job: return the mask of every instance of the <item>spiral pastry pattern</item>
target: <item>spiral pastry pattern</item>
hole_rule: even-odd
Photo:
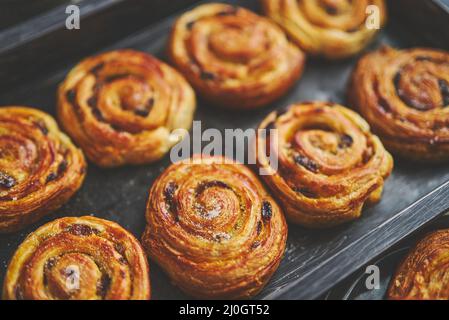
[[[333,226],[359,217],[364,203],[374,203],[380,200],[384,182],[391,172],[393,164],[392,158],[377,137],[371,134],[368,124],[354,112],[340,105],[322,102],[311,102],[292,105],[285,111],[272,113],[260,124],[258,134],[256,144],[258,165],[267,173],[263,177],[284,209],[287,216],[291,221],[308,227],[320,228]],[[276,135],[261,133],[275,129]],[[277,168],[268,159],[277,159]]]
[[[254,174],[243,165],[234,163],[224,163],[224,159],[220,157],[196,158],[190,163],[176,163],[169,167],[157,180],[151,188],[146,213],[147,227],[142,240],[149,256],[162,266],[176,284],[184,291],[196,297],[205,298],[248,298],[258,293],[267,282],[278,266],[284,252],[287,234],[287,227],[281,210],[265,190]]]
[[[66,203],[69,199],[79,188],[84,180],[86,165],[82,152],[73,145],[68,137],[61,132],[53,118],[49,115],[38,110],[25,107],[10,106],[0,108],[0,233],[4,233],[16,231],[35,221]]]
[[[357,109],[371,125],[389,150],[408,159],[436,162],[449,161],[449,53],[430,49],[422,49],[396,50],[388,47],[384,47],[377,51],[369,54],[360,60],[353,74],[349,92],[350,103]]]
[[[430,234],[420,241],[401,264],[396,274],[391,281],[387,295],[388,299],[397,300],[449,300],[449,229],[436,231]]]
[[[115,223],[94,217],[85,217],[61,218],[46,224],[30,234],[20,246],[14,255],[9,265],[5,279],[3,294],[3,299],[48,300],[97,300],[101,299],[114,300],[148,300],[150,296],[149,268],[145,255],[138,241],[131,234]]]
[[[312,55],[318,55],[333,59],[343,58],[354,55],[364,49],[377,33],[377,29],[367,26],[367,19],[369,19],[369,6],[376,6],[373,17],[379,19],[379,27],[383,26],[386,20],[386,8],[384,0],[359,0],[355,1],[347,0],[262,0],[265,13],[282,27],[293,41],[301,48]]]
[[[60,85],[58,97],[58,116],[65,130],[84,151],[90,160],[103,167],[112,167],[128,164],[137,164],[148,163],[158,160],[175,144],[184,137],[171,132],[176,129],[190,129],[196,104],[194,92],[182,76],[172,68],[146,53],[129,50],[116,50],[85,59],[70,72],[64,82]]]
[[[284,33],[274,24],[268,20],[242,8],[223,4],[213,3],[199,6],[181,16],[177,21],[173,28],[169,45],[169,52],[171,59],[201,95],[214,104],[227,108],[236,108],[247,109],[254,108],[268,104],[284,94],[300,76],[303,69],[305,58],[303,53],[293,45],[289,43]]]

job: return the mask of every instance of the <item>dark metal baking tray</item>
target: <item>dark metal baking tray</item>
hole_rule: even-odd
[[[449,209],[449,165],[434,166],[410,163],[396,158],[395,168],[391,177],[387,180],[382,200],[377,206],[364,210],[363,217],[355,222],[328,230],[308,230],[290,224],[287,248],[284,258],[276,274],[257,298],[312,299],[320,296],[362,266],[423,225]],[[1,283],[10,257],[26,235],[40,225],[55,218],[69,215],[78,216],[90,214],[115,221],[139,237],[145,227],[144,212],[148,190],[154,180],[170,163],[168,157],[152,165],[104,170],[90,164],[86,181],[78,194],[66,205],[56,213],[49,216],[19,233],[0,237],[0,281]],[[250,112],[237,113],[219,109],[200,101],[195,119],[202,121],[203,128],[255,128],[266,114],[275,109],[283,108],[290,103],[303,100],[329,100],[345,104],[346,82],[357,58],[337,62],[309,59],[304,75],[294,88],[284,97],[266,108]],[[16,85],[0,92],[0,105],[26,105],[33,106],[54,114],[56,87],[73,65],[73,54],[64,60],[65,51],[58,55],[53,51],[59,49],[61,43],[53,43],[45,38],[48,51],[57,56],[54,65],[46,59],[50,71],[40,73],[38,77],[27,81],[21,77],[20,85]],[[136,34],[127,37],[106,48],[92,47],[88,54],[94,54],[101,50],[120,48],[132,48],[148,52],[166,60],[165,51],[168,33],[176,15],[154,25],[148,26]],[[416,46],[442,46],[431,39],[410,31],[410,25],[395,17],[395,13],[403,10],[393,10],[389,25],[371,46],[369,51],[385,43],[400,48]],[[181,299],[187,297],[172,285],[167,277],[155,263],[150,264],[154,299]],[[84,36],[89,37],[85,42],[94,43],[91,38],[102,37],[102,33],[95,33],[95,23],[80,28],[92,28],[83,31]],[[259,12],[259,2],[255,0],[223,1],[241,5]],[[434,15],[428,20],[449,23],[448,16],[443,10],[438,12],[440,19]],[[25,71],[21,68],[7,71],[16,74]],[[427,24],[418,26],[420,30],[426,30]],[[40,62],[40,55],[35,54],[35,60]],[[402,1],[389,1],[398,4]],[[102,26],[101,31],[108,29]]]
[[[390,284],[391,279],[396,272],[400,264],[417,242],[424,238],[426,234],[435,231],[449,228],[449,215],[444,215],[428,224],[388,250],[378,258],[370,262],[344,281],[335,287],[326,294],[325,298],[329,300],[384,300]],[[365,271],[367,265],[376,265],[379,269],[379,280],[380,278],[379,288],[370,290],[365,285],[368,275]]]

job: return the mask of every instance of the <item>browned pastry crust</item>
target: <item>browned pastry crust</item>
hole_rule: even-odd
[[[148,54],[131,50],[116,50],[85,59],[72,70],[59,88],[58,101],[58,116],[64,128],[76,143],[80,145],[90,160],[103,167],[112,167],[128,164],[140,164],[153,162],[159,159],[185,135],[172,134],[175,129],[190,129],[196,104],[194,92],[182,76],[175,70]]]
[[[263,177],[284,209],[287,216],[291,221],[308,227],[321,228],[337,225],[358,218],[365,203],[374,203],[380,200],[384,182],[391,172],[393,164],[392,158],[377,137],[371,134],[368,124],[356,113],[342,106],[331,103],[319,102],[293,104],[287,111],[271,113],[260,125],[259,129],[273,130],[277,135],[263,134],[264,130],[259,131],[256,144],[258,166],[267,173]],[[278,168],[274,167],[275,162],[269,162],[268,156],[272,159],[278,159]]]
[[[387,299],[398,300],[449,300],[449,229],[434,232],[428,235],[416,245],[399,267],[395,275],[391,281],[387,295]]]
[[[369,54],[360,60],[353,74],[349,92],[350,103],[359,110],[362,115],[370,124],[375,132],[379,135],[386,147],[394,153],[410,159],[437,162],[449,161],[449,53],[430,49],[423,49],[395,50],[388,47],[384,47],[377,51]]]
[[[152,187],[147,205],[146,219],[148,224],[142,239],[143,244],[149,256],[162,266],[176,284],[184,291],[196,297],[205,298],[248,298],[258,293],[263,287],[277,268],[284,252],[287,234],[287,227],[281,210],[251,171],[242,164],[224,164],[221,157],[199,159],[195,158],[193,163],[176,163],[169,167],[156,181]]]
[[[177,21],[173,28],[169,44],[169,54],[173,62],[185,75],[191,84],[208,100],[214,104],[227,108],[251,109],[268,104],[283,95],[301,75],[305,60],[304,54],[288,42],[284,33],[274,23],[243,8],[217,3],[201,5],[181,16]]]
[[[149,268],[145,254],[136,238],[117,224],[109,221],[89,216],[57,219],[44,225],[28,236],[15,253],[8,267],[3,290],[3,299],[12,300],[18,299],[33,300],[95,300],[99,299],[118,300],[148,300],[150,296]]]
[[[379,30],[366,28],[367,16],[367,7],[374,4],[379,10],[380,27],[384,26],[386,19],[386,8],[384,0],[359,0],[355,1],[343,0],[262,0],[265,13],[282,27],[296,44],[308,53],[332,59],[344,58],[356,54],[366,47]]]
[[[60,131],[55,121],[50,115],[35,109],[24,107],[9,106],[0,108],[0,233],[12,232],[22,228],[63,205],[79,188],[84,180],[86,165],[82,152],[74,146],[68,137]]]

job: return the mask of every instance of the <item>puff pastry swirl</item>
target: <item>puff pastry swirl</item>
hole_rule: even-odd
[[[173,62],[202,96],[214,104],[229,108],[251,109],[268,104],[284,94],[301,75],[305,59],[303,53],[293,45],[288,42],[284,33],[274,24],[268,20],[242,8],[218,3],[213,3],[199,6],[181,16],[174,25],[169,44],[169,54]]]
[[[355,1],[343,0],[262,0],[265,13],[282,27],[296,44],[308,53],[332,59],[344,58],[355,54],[363,50],[378,32],[376,23],[379,22],[379,27],[383,26],[386,20],[386,8],[384,0],[359,0]],[[379,21],[373,21],[373,27],[367,27],[367,19],[371,19],[367,12],[372,14]],[[371,11],[369,6],[375,6],[375,11]]]
[[[399,300],[449,300],[449,229],[436,231],[430,234],[420,241],[401,264],[396,274],[392,279],[387,295],[388,299]]]
[[[162,266],[176,284],[184,291],[196,297],[205,298],[245,298],[253,296],[260,291],[277,268],[284,252],[287,234],[287,227],[281,210],[251,171],[243,165],[234,163],[224,163],[224,159],[220,157],[195,158],[192,163],[176,163],[169,167],[156,181],[151,189],[146,211],[147,227],[142,239],[143,244],[149,256]]]
[[[324,102],[311,102],[292,105],[285,111],[272,113],[260,124],[258,133],[256,144],[258,164],[266,173],[263,177],[284,209],[287,216],[291,221],[308,227],[321,228],[332,226],[358,218],[365,203],[374,203],[380,200],[384,182],[391,172],[393,164],[392,158],[377,137],[371,134],[368,124],[356,113],[342,106]],[[276,134],[270,134],[265,131],[272,131]],[[277,162],[269,161],[277,158]]]
[[[146,53],[130,50],[116,50],[85,59],[70,72],[59,88],[58,101],[58,116],[65,130],[82,149],[90,160],[102,167],[114,167],[126,164],[136,164],[149,163],[160,159],[182,136],[172,134],[173,129],[190,129],[196,103],[194,92],[182,76],[174,69]]]
[[[364,117],[371,125],[374,131],[379,135],[386,147],[394,153],[410,159],[435,162],[449,161],[449,53],[437,50],[416,48],[407,50],[396,50],[388,47],[384,47],[379,50],[369,54],[362,58],[354,71],[348,93],[350,102]]]
[[[3,290],[3,299],[13,300],[17,299],[36,300],[96,300],[100,299],[115,300],[146,300],[150,298],[150,292],[149,269],[146,257],[139,243],[132,235],[117,224],[109,221],[89,216],[63,218],[47,223],[29,235],[20,246],[14,255],[8,267]]]
[[[80,187],[85,177],[86,165],[82,152],[74,146],[68,137],[60,131],[55,121],[50,115],[35,109],[24,107],[11,106],[0,108],[0,233],[12,232],[22,228],[63,205]]]

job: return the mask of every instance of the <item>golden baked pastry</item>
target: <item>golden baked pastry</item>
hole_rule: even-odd
[[[0,108],[0,233],[14,232],[20,229],[62,206],[80,187],[85,177],[86,165],[82,152],[74,146],[68,137],[60,131],[54,119],[49,115],[41,111],[25,107],[9,106]]]
[[[337,225],[358,218],[365,203],[371,204],[380,201],[384,181],[392,171],[393,159],[376,136],[370,133],[369,125],[356,113],[342,106],[324,102],[305,102],[290,106],[288,110],[281,112],[273,112],[260,123],[258,134],[256,144],[258,166],[265,171],[264,179],[271,189],[291,221],[308,227],[321,228]],[[267,130],[278,134],[264,134]]]
[[[248,298],[258,293],[268,281],[277,268],[284,252],[287,234],[287,227],[281,210],[252,172],[242,164],[225,164],[222,157],[209,157],[204,159],[194,158],[193,163],[176,163],[171,166],[159,177],[151,188],[146,213],[147,227],[143,236],[142,242],[149,256],[159,264],[169,275],[176,285],[187,293],[200,298]]]
[[[409,254],[399,267],[395,275],[392,279],[390,285],[387,295],[387,299],[398,300],[449,300],[449,229],[434,232],[428,235],[421,241],[416,246]]]
[[[351,84],[349,88],[349,101],[362,115],[367,120],[389,150],[408,159],[428,161],[449,161],[449,53],[430,49],[423,49],[395,50],[388,47],[384,47],[379,50],[369,54],[361,59],[353,73]]]
[[[242,109],[254,108],[268,104],[283,95],[301,75],[305,60],[304,54],[287,40],[285,34],[274,24],[268,20],[242,8],[225,4],[212,3],[199,6],[181,16],[176,22],[173,28],[169,44],[169,55],[173,62],[202,96],[214,104],[227,108]]]
[[[379,27],[384,26],[386,19],[386,8],[384,0],[359,0],[355,1],[345,0],[262,0],[265,13],[283,28],[291,39],[301,48],[310,54],[323,56],[332,59],[344,58],[356,54],[366,47],[379,30],[366,25],[370,18],[368,6],[375,5],[378,9]]]
[[[172,68],[146,53],[129,50],[116,50],[85,59],[72,70],[59,88],[58,99],[58,115],[64,129],[83,150],[90,160],[102,167],[114,167],[126,164],[140,164],[153,162],[161,158],[182,136],[171,134],[174,129],[190,129],[196,104],[194,92],[182,76]]]
[[[89,216],[83,217],[68,217],[55,220],[44,225],[28,236],[16,251],[8,267],[3,288],[3,299],[10,300],[22,299],[29,300],[96,300],[100,299],[115,300],[148,300],[150,296],[150,286],[148,262],[141,246],[134,236],[115,223],[105,220]]]

